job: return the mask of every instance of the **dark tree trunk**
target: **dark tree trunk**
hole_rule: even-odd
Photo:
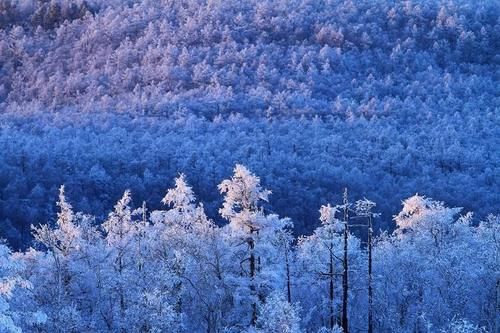
[[[286,248],[285,257],[286,266],[287,284],[287,299],[290,304],[291,302],[291,282],[290,271],[289,256],[288,247]]]
[[[343,332],[348,333],[348,272],[348,217],[349,219],[348,212],[348,204],[347,189],[345,189],[344,194],[344,243],[343,266],[343,280],[342,278],[343,295],[342,323]]]
[[[118,266],[119,280],[120,278],[119,285],[119,295],[120,315],[120,331],[124,333],[125,329],[123,326],[124,324],[125,312],[125,302],[123,285],[122,280],[123,282],[122,276],[123,266],[122,255],[120,252],[118,259]]]
[[[255,288],[254,280],[256,268],[256,260],[254,252],[254,241],[252,238],[249,240],[250,254],[250,258],[249,262],[250,268],[250,288],[252,296],[253,297],[256,295]],[[257,319],[257,306],[255,301],[252,301],[252,318],[251,323],[254,327],[255,326]]]
[[[330,252],[329,273],[329,290],[330,312],[330,328],[332,331],[335,323],[334,310],[334,274],[333,247],[333,243],[330,248]]]
[[[373,233],[372,224],[372,218],[370,214],[369,218],[368,233],[368,304],[368,333],[373,333],[373,313],[372,306],[373,302],[372,277],[372,231]]]

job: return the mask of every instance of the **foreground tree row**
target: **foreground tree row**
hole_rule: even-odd
[[[166,209],[149,212],[145,202],[137,209],[132,208],[131,193],[126,191],[106,220],[99,224],[93,216],[74,212],[61,186],[58,203],[59,211],[55,224],[32,226],[37,245],[24,252],[11,252],[6,245],[0,245],[0,331],[5,332],[241,332],[439,332],[494,332],[498,330],[497,306],[499,291],[498,268],[500,218],[492,215],[480,222],[475,221],[471,213],[460,215],[461,208],[448,208],[443,203],[418,195],[403,201],[403,209],[394,219],[397,227],[394,233],[381,232],[374,237],[372,223],[377,216],[375,204],[367,199],[351,202],[345,189],[342,205],[323,205],[320,210],[321,225],[310,235],[295,239],[292,233],[292,221],[267,212],[265,204],[271,192],[262,187],[258,178],[242,165],[237,165],[231,178],[218,185],[224,199],[220,215],[229,222],[221,228],[208,219],[183,174],[176,179],[174,188],[168,190],[162,201]]]

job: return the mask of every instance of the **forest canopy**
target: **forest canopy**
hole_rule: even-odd
[[[29,226],[32,221],[46,221],[54,218],[57,188],[64,182],[76,208],[103,217],[123,190],[130,187],[137,199],[158,204],[164,185],[181,171],[191,175],[193,185],[211,218],[222,224],[216,213],[221,199],[213,193],[214,188],[235,163],[246,163],[275,190],[269,206],[278,213],[293,218],[298,234],[312,232],[318,219],[308,210],[336,197],[345,185],[357,196],[367,195],[377,202],[383,215],[379,226],[389,228],[391,216],[397,212],[400,199],[419,192],[474,211],[480,216],[499,211],[500,97],[498,88],[500,31],[498,2],[492,1],[319,1],[305,0],[263,1],[126,1],[0,0],[0,232],[16,247],[29,243]]]

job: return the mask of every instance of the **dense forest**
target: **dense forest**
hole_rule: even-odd
[[[380,218],[376,227],[390,230],[392,216],[398,212],[400,200],[418,192],[475,212],[481,218],[500,211],[500,155],[499,126],[488,126],[473,134],[463,130],[464,122],[447,118],[428,122],[438,127],[406,126],[402,133],[393,119],[360,119],[349,123],[336,119],[325,121],[284,120],[274,122],[239,119],[233,121],[209,122],[195,118],[172,122],[112,117],[111,121],[104,116],[75,126],[55,119],[50,127],[45,120],[25,119],[4,125],[0,133],[1,196],[0,209],[2,234],[16,247],[29,243],[31,224],[55,219],[57,188],[64,183],[76,209],[104,218],[125,189],[131,189],[137,202],[147,201],[156,209],[161,208],[160,200],[171,179],[181,172],[190,175],[190,182],[204,204],[208,215],[218,224],[225,223],[218,216],[221,199],[214,190],[221,179],[225,178],[235,163],[243,163],[259,174],[274,194],[267,206],[275,212],[293,219],[297,235],[310,233],[317,226],[317,216],[310,210],[332,200],[339,200],[342,187],[348,187],[355,198],[369,197],[379,205]],[[479,127],[487,119],[474,121]],[[495,122],[492,115],[489,122]]]
[[[0,0],[0,332],[99,332],[316,333],[383,332],[434,333],[499,332],[500,273],[500,1],[481,0]]]
[[[396,213],[401,199],[418,192],[476,212],[481,217],[500,210],[500,131],[499,54],[500,44],[499,3],[492,1],[330,1],[304,0],[262,1],[126,1],[0,0],[0,232],[17,248],[29,244],[31,222],[53,220],[57,188],[64,182],[76,208],[103,217],[123,190],[130,187],[139,202],[145,200],[157,205],[167,182],[181,172],[190,174],[193,186],[205,204],[209,217],[222,224],[216,212],[221,202],[212,190],[237,162],[250,166],[274,191],[272,210],[293,219],[298,234],[312,232],[318,220],[309,210],[337,197],[343,187],[349,187],[355,196],[367,195],[379,204],[382,228],[391,228],[391,216]]]
[[[268,212],[263,205],[272,193],[261,185],[261,180],[242,165],[236,165],[232,176],[217,185],[224,201],[218,213],[229,223],[220,228],[208,218],[183,175],[178,176],[161,201],[165,205],[163,209],[150,211],[146,202],[132,207],[132,192],[125,191],[105,220],[73,211],[64,187],[60,188],[56,223],[31,226],[37,245],[22,253],[12,253],[1,244],[0,324],[5,332],[130,332],[247,332],[251,333],[348,332],[498,332],[498,310],[499,217],[491,215],[479,222],[471,214],[420,195],[415,195],[403,201],[402,211],[394,217],[395,231],[374,236],[373,223],[378,217],[376,203],[366,199],[351,202],[346,188],[339,204],[325,204],[319,209],[320,222],[311,235],[294,238],[292,220]],[[351,231],[357,228],[367,229],[367,236],[359,239]]]

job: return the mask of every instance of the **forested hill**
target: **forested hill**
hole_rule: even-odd
[[[57,188],[64,183],[76,209],[104,217],[126,188],[130,188],[138,205],[145,199],[152,208],[161,208],[160,198],[179,172],[185,172],[211,218],[216,219],[222,200],[215,190],[218,183],[230,173],[235,163],[243,163],[259,174],[273,192],[267,209],[293,219],[297,233],[310,233],[318,223],[317,208],[333,198],[338,201],[342,188],[348,187],[354,197],[375,200],[381,212],[380,228],[393,228],[392,215],[398,212],[400,200],[418,192],[475,212],[481,217],[500,211],[500,89],[500,3],[493,1],[321,1],[317,0],[181,1],[144,0],[34,1],[0,0],[0,237],[7,237],[15,247],[28,242],[31,224],[55,219]]]
[[[81,111],[105,111],[171,116],[181,113],[191,113],[211,119],[220,114],[242,113],[246,117],[287,117],[300,115],[383,116],[403,117],[427,114],[428,110],[439,113],[471,112],[483,114],[498,105],[498,71],[500,39],[499,3],[495,1],[393,1],[383,0],[347,1],[287,0],[211,1],[193,0],[189,1],[153,0],[133,1],[111,0],[76,1],[54,0],[23,1],[1,0],[0,5],[0,101],[7,110],[25,113],[29,105],[43,106],[52,111],[70,106]]]

